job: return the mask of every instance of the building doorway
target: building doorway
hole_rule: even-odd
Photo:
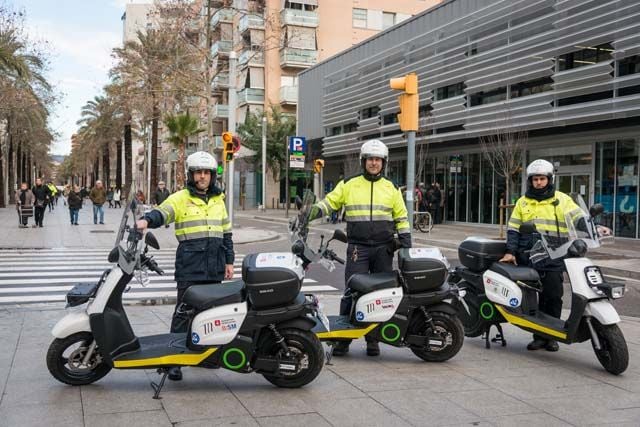
[[[591,192],[591,174],[579,173],[573,173],[571,174],[558,174],[556,178],[557,180],[557,184],[556,189],[564,193],[569,194],[573,193],[581,195],[587,205],[590,206],[591,204],[590,196]]]

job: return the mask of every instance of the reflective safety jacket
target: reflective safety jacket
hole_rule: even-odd
[[[361,174],[342,181],[321,201],[316,204],[326,216],[333,211],[339,211],[344,205],[347,224],[347,234],[349,242],[371,246],[392,242],[395,232],[397,232],[404,247],[411,247],[410,231],[406,207],[400,190],[389,180],[383,177],[376,180],[368,180]]]
[[[549,236],[551,240],[556,239],[560,242],[565,241],[569,236],[569,230],[565,219],[567,215],[573,219],[582,218],[582,211],[571,197],[557,190],[553,197],[540,201],[524,196],[519,198],[508,222],[507,241],[507,252],[517,256],[519,264],[528,262],[523,252],[532,248],[534,243],[532,235],[521,235],[520,226],[524,223],[531,222],[535,224],[537,232]],[[562,269],[563,264],[562,260],[550,261],[545,269],[554,270]]]
[[[175,271],[175,278],[177,282],[194,281],[221,281],[224,277],[225,264],[233,264],[234,258],[232,235],[232,226],[225,207],[224,198],[219,189],[212,187],[206,196],[197,194],[193,187],[188,187],[171,195],[159,206],[144,216],[151,228],[156,228],[164,224],[175,223],[175,235],[180,243],[176,252]]]
[[[48,184],[47,186],[50,192],[52,197],[55,197],[58,192],[58,191],[55,185],[51,184]]]

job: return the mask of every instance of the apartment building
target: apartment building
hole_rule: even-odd
[[[236,120],[241,124],[249,114],[261,112],[273,105],[279,106],[285,114],[295,117],[298,104],[298,73],[343,51],[382,31],[387,29],[436,4],[440,0],[399,0],[392,2],[381,0],[238,0],[232,1],[210,0],[202,6],[214,8],[211,19],[213,68],[216,75],[212,82],[214,130],[215,136],[228,129],[228,94],[230,78],[228,71],[229,53],[234,49],[238,58],[235,82],[237,93]],[[261,200],[259,180],[253,165],[237,162],[235,200],[247,207],[257,206]],[[284,200],[284,182],[274,182],[268,173],[266,203],[268,207]],[[297,171],[293,186],[311,177],[310,167],[305,171]],[[216,137],[216,146],[221,146],[220,138]]]

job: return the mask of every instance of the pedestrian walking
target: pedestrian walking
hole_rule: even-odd
[[[362,173],[340,182],[332,192],[314,206],[310,214],[312,220],[344,207],[347,224],[347,235],[348,241],[345,274],[345,291],[340,304],[340,316],[351,316],[353,299],[349,285],[349,280],[353,274],[364,273],[393,272],[392,265],[395,247],[394,233],[398,232],[398,238],[402,247],[410,248],[412,244],[407,209],[400,190],[388,179],[384,176],[385,167],[388,161],[388,149],[384,143],[376,139],[365,142],[361,147],[360,156]],[[349,350],[350,341],[341,341],[332,349],[335,356],[344,356]],[[370,356],[379,356],[378,342],[368,336],[366,354]]]
[[[20,189],[16,190],[15,197],[16,208],[18,212],[19,218],[19,228],[28,228],[28,218],[33,216],[33,209],[35,202],[35,197],[32,191],[28,188],[28,184],[22,181]]]
[[[228,280],[233,277],[234,256],[231,223],[227,213],[222,192],[214,183],[217,169],[217,161],[210,154],[202,151],[191,154],[187,159],[186,164],[187,181],[186,188],[171,195],[163,203],[146,214],[136,223],[138,230],[143,231],[147,228],[156,228],[175,221],[175,235],[179,242],[176,254],[175,271],[175,279],[177,283],[177,301],[171,325],[171,332],[187,332],[189,325],[189,318],[182,303],[184,292],[191,286],[220,282],[224,279]],[[170,380],[182,380],[182,374],[179,367],[171,367],[169,375]]]
[[[37,178],[35,186],[31,190],[35,197],[35,205],[34,211],[35,219],[35,223],[32,227],[43,227],[43,219],[47,204],[51,197],[49,188],[43,184],[42,178]]]
[[[115,208],[121,208],[121,191],[119,187],[116,187],[113,194],[114,204]]]
[[[68,194],[68,202],[70,214],[70,219],[71,225],[79,225],[78,223],[79,211],[82,207],[82,200],[80,192],[80,189],[78,185],[74,185],[71,190]]]
[[[113,208],[114,207],[113,203],[114,189],[112,186],[107,192],[106,195],[107,201],[109,205],[109,208]]]
[[[48,202],[49,212],[53,211],[55,207],[56,196],[58,192],[57,188],[56,187],[51,180],[47,185],[50,195]]]
[[[106,200],[106,193],[101,180],[97,180],[89,195],[89,197],[93,204],[93,218],[94,224],[98,224],[98,218],[100,224],[104,224],[104,214],[103,205]]]

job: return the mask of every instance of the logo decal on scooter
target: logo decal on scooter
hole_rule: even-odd
[[[363,312],[359,311],[356,314],[356,320],[360,321],[364,320],[365,316]]]
[[[509,302],[510,306],[514,307],[518,306],[519,302],[517,298],[511,298]]]
[[[378,299],[375,301],[376,305],[380,305],[381,303],[381,301],[382,300]]]
[[[192,343],[197,344],[199,343],[200,339],[199,335],[197,333],[193,332],[192,335]]]

